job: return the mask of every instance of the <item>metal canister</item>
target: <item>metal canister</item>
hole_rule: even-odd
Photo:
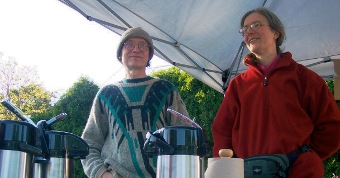
[[[176,178],[180,177],[193,178],[203,178],[204,176],[203,159],[200,158],[206,154],[206,150],[205,143],[202,130],[198,128],[183,126],[173,126],[171,127],[165,127],[156,131],[153,133],[148,132],[146,141],[144,145],[144,150],[147,155],[152,156],[157,156],[157,178]]]
[[[6,120],[2,120],[0,123],[0,178],[31,178],[33,174],[33,168],[34,158],[33,160],[34,155],[41,155],[41,150],[36,144],[37,139],[36,134],[37,128],[31,124],[26,122],[18,121]]]
[[[89,153],[89,147],[85,141],[78,136],[74,134],[66,132],[58,131],[45,131],[46,136],[48,148],[48,157],[46,158],[35,159],[34,174],[34,178],[74,178],[74,159],[84,159]]]

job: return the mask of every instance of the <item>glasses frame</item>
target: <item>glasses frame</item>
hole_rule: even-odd
[[[262,26],[270,26],[259,21],[257,21],[253,23],[248,26],[245,26],[240,29],[239,32],[243,37],[244,35],[248,30],[250,28],[255,31],[256,31]]]
[[[142,52],[143,52],[147,51],[150,47],[151,46],[147,43],[141,43],[137,44],[132,42],[125,42],[124,44],[124,48],[129,51],[132,51],[137,45],[138,47],[138,49]],[[144,48],[145,46],[145,50]]]

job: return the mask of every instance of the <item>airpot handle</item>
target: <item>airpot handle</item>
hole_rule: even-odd
[[[162,137],[157,133],[152,133],[148,132],[146,136],[146,141],[144,144],[144,152],[150,157],[160,155],[172,155],[174,152],[174,148],[165,141],[163,137]]]

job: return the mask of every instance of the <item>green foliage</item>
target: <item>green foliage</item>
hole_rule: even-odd
[[[80,136],[85,126],[92,104],[94,98],[99,89],[99,87],[85,77],[81,77],[78,82],[75,83],[60,99],[57,103],[46,112],[42,114],[35,115],[32,119],[36,121],[41,120],[47,120],[61,113],[67,113],[67,117],[52,126],[54,130],[58,130],[68,132]],[[83,171],[82,164],[81,166],[80,160],[76,159],[74,167],[74,173],[76,178],[81,178],[86,177]]]
[[[61,113],[67,113],[67,118],[59,122],[53,126],[54,130],[59,130],[73,133],[77,135],[81,135],[81,133],[86,123],[92,104],[92,102],[96,94],[99,89],[98,86],[84,77],[82,77],[63,95],[62,95],[58,102],[50,109],[43,115],[39,115],[48,119],[57,115]],[[38,116],[34,117],[38,119]]]
[[[51,106],[50,104],[52,96],[52,93],[49,92],[44,89],[41,85],[37,84],[31,84],[26,86],[22,86],[18,89],[11,89],[9,93],[9,97],[11,102],[21,110],[27,115],[33,115],[41,113],[44,113]],[[19,120],[19,118],[11,112],[7,110],[8,109],[1,105],[0,108],[0,119],[13,120]],[[4,98],[4,96],[0,96],[0,100]]]
[[[167,70],[160,70],[151,74],[154,77],[158,77],[169,81],[173,83],[177,88],[185,104],[189,114],[192,119],[194,117],[196,122],[203,128],[205,133],[207,137],[207,140],[210,144],[208,157],[212,157],[212,143],[213,143],[211,127],[216,114],[223,99],[223,94],[218,92],[202,82],[194,78],[183,71],[176,67],[172,67]]]
[[[340,176],[340,150],[337,151],[339,152],[337,152],[330,157],[326,160],[322,163],[324,163],[325,171],[325,178],[333,178],[334,175],[339,176]],[[330,80],[332,81],[326,81],[326,83],[332,93],[334,94],[334,80]],[[337,101],[338,106],[340,109],[340,101]]]
[[[338,151],[326,160],[322,163],[324,163],[325,171],[325,178],[333,178],[334,174],[335,175],[339,176],[340,174],[340,151]]]

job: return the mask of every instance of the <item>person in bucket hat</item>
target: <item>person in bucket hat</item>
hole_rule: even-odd
[[[151,36],[140,27],[136,27],[138,28],[131,28],[127,30],[122,34],[120,42],[117,49],[117,58],[121,63],[122,48],[124,47],[124,43],[130,38],[140,38],[145,40],[149,48],[149,59],[150,61],[153,56],[154,52],[153,42]],[[150,65],[149,60],[148,63],[147,67],[151,66]]]
[[[117,58],[124,67],[126,75],[124,79],[118,82],[104,86],[98,92],[95,98],[85,127],[82,134],[82,138],[88,143],[90,152],[86,159],[81,160],[85,174],[91,178],[144,177],[156,177],[156,158],[150,158],[144,153],[143,148],[147,132],[153,132],[166,126],[179,125],[188,125],[187,123],[167,112],[167,107],[189,116],[186,108],[175,86],[168,81],[157,78],[153,78],[146,75],[146,67],[149,66],[154,53],[153,41],[150,35],[140,27],[127,29],[122,35],[117,50]]]

